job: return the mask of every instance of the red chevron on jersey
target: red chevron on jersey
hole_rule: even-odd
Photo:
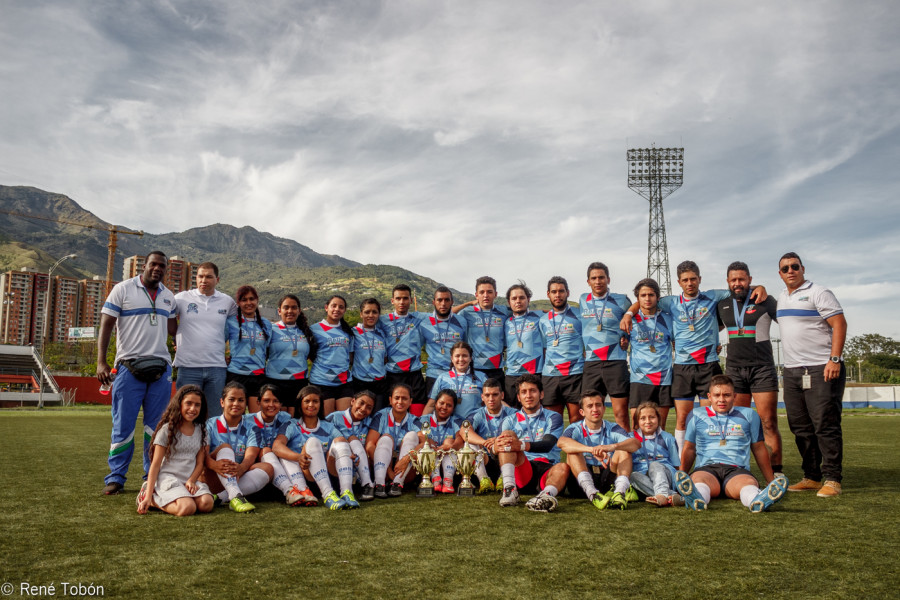
[[[518,422],[525,422],[527,419],[526,415],[521,412],[518,412],[517,414],[517,418]]]
[[[293,378],[298,380],[303,379],[305,379],[306,373],[306,371],[305,371],[293,374]]]
[[[536,373],[537,362],[537,358],[534,359],[523,364],[522,366],[528,373],[532,374]]]
[[[275,326],[282,330],[286,329],[286,324],[285,326],[281,321],[275,323]]]
[[[388,417],[388,421],[389,427],[393,428],[395,426],[395,422],[392,416],[392,414],[389,414]]]
[[[658,372],[656,373],[651,373],[647,374],[647,378],[650,380],[653,385],[659,386],[662,380],[664,372]]]
[[[262,369],[257,369],[252,371],[252,374],[257,376],[266,374],[265,373],[265,368],[260,368]]]
[[[349,372],[346,371],[339,374],[338,373],[338,378],[341,383],[343,384],[347,383],[348,379]]]
[[[642,442],[642,443],[645,441],[643,437],[639,431],[635,431],[634,434],[635,439],[636,439]]]
[[[344,413],[343,418],[343,419],[347,428],[352,428],[353,423],[351,419],[345,414]]]
[[[613,346],[608,346],[599,348],[593,350],[593,352],[596,356],[602,360],[608,360],[610,350]]]
[[[438,321],[437,320],[434,316],[430,316],[429,319],[431,325],[436,325]]]
[[[327,325],[324,323],[320,322],[319,324],[323,330],[324,331],[329,331],[334,328],[336,327],[328,325]]]
[[[707,406],[708,407],[705,407],[707,414],[709,417],[714,418],[717,416],[715,412],[712,408]]]
[[[437,428],[438,424],[436,420],[433,415],[430,418],[430,424],[431,428]]]
[[[265,428],[265,422],[260,419],[259,414],[255,414],[257,415],[254,415],[254,421],[257,426],[261,428]]]
[[[224,420],[224,417],[220,417],[217,421],[217,432],[220,433],[227,433],[229,429],[227,425]]]
[[[498,354],[498,355],[491,357],[488,359],[494,367],[495,368],[499,369],[502,361],[502,354]]]
[[[306,430],[302,425],[301,428],[301,433],[308,435],[310,434],[310,431]]]
[[[708,352],[708,348],[702,348],[702,349],[689,353],[697,362],[701,364],[705,364],[705,359]]]
[[[405,359],[401,361],[396,362],[397,366],[404,372],[409,372],[412,362],[412,358],[408,358],[410,359]]]
[[[569,372],[572,365],[572,361],[566,361],[555,366],[556,369],[560,371],[561,374],[565,376],[569,375]]]
[[[360,335],[364,335],[364,333],[365,333],[363,328],[361,325],[357,325],[355,328],[356,330]]]

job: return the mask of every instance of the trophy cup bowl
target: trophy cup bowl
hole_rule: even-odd
[[[428,441],[428,437],[430,433],[430,425],[426,422],[422,428],[422,432],[425,434],[426,440],[423,446],[419,451],[411,450],[408,455],[411,462],[417,472],[423,479],[417,489],[416,498],[431,498],[435,497],[434,487],[431,480],[431,476],[437,459],[437,453],[430,445]]]
[[[476,451],[468,444],[468,436],[471,425],[470,421],[466,420],[462,424],[461,428],[463,432],[464,443],[463,447],[455,452],[457,463],[457,469],[462,476],[462,480],[457,492],[458,497],[474,497],[475,489],[472,483],[471,478],[476,469],[478,457],[484,454],[483,450]]]

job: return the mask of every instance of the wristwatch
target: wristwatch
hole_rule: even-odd
[[[841,357],[839,356],[831,356],[830,359],[831,362],[838,364],[842,362]]]

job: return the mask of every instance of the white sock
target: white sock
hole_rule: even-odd
[[[234,498],[238,496],[242,493],[236,477],[227,477],[217,473],[218,478],[222,484],[229,498]],[[217,460],[221,460],[225,459],[233,461],[235,460],[235,455],[232,449],[228,447],[224,447],[220,449],[215,458]],[[223,502],[226,498],[222,498]]]
[[[348,491],[352,491],[353,471],[353,462],[351,456],[352,452],[349,444],[345,442],[334,442],[330,452],[334,454],[335,458],[335,464],[341,489],[341,493]]]
[[[307,481],[298,463],[296,462],[285,459],[280,459],[281,465],[287,474],[292,486],[296,486],[298,490],[302,491],[308,489]]]
[[[556,486],[550,485],[548,485],[544,487],[544,488],[541,492],[541,494],[543,494],[551,496],[557,496],[558,494],[558,490]]]
[[[285,495],[289,492],[292,486],[290,479],[277,456],[272,452],[267,452],[262,458],[262,462],[270,465],[274,472],[272,483],[277,488]]]
[[[483,479],[488,478],[488,474],[484,462],[484,455],[479,454],[476,461],[476,466],[475,475],[479,480]],[[472,448],[477,451],[483,448],[479,445],[472,445]]]
[[[704,483],[699,483],[695,482],[694,486],[700,494],[707,505],[711,502],[711,491],[708,485]]]
[[[751,504],[754,499],[760,492],[760,487],[750,484],[743,487],[740,491],[740,499],[742,503],[745,507],[749,508]]]
[[[327,464],[321,442],[315,438],[310,438],[306,443],[304,447],[307,454],[311,457],[310,471],[315,481],[319,488],[323,498],[327,496],[334,491],[332,487],[327,467]]]
[[[515,478],[515,467],[514,463],[505,463],[507,464],[502,464],[500,468],[503,481],[504,488],[511,487],[516,487]]]
[[[614,488],[616,492],[624,495],[627,491],[631,484],[630,480],[627,476],[621,475],[616,477],[614,484]]]
[[[684,445],[685,439],[685,435],[686,431],[682,429],[676,429],[674,433],[674,437],[675,437],[679,453],[679,455],[682,453]]]
[[[370,473],[368,458],[361,440],[355,439],[349,442],[352,453],[357,456],[357,461],[356,468],[360,483],[364,486],[373,484]]]
[[[444,478],[452,481],[454,477],[456,472],[456,468],[455,464],[451,455],[447,455],[442,458],[441,465],[443,470]]]
[[[409,432],[404,437],[401,443],[399,457],[404,457],[405,456],[418,445],[418,436],[416,432]],[[411,462],[402,473],[396,473],[392,483],[397,483],[402,485],[412,466]]]
[[[578,474],[577,479],[580,486],[587,496],[589,498],[598,491],[593,481],[592,473],[586,470]]]
[[[374,452],[374,482],[379,485],[385,485],[387,470],[393,454],[394,442],[392,438],[388,436],[383,436],[378,439]]]
[[[261,469],[250,469],[239,479],[239,483],[241,491],[245,496],[252,494],[264,488],[269,482],[269,477],[267,473]]]

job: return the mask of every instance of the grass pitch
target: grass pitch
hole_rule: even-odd
[[[733,597],[854,598],[895,596],[898,583],[897,550],[900,539],[900,420],[897,416],[848,413],[845,417],[845,493],[838,499],[818,499],[812,493],[790,494],[770,512],[753,516],[736,501],[715,501],[706,513],[634,504],[625,511],[598,511],[583,500],[561,499],[558,513],[546,514],[497,507],[498,496],[418,500],[412,495],[364,504],[361,510],[339,512],[287,507],[274,495],[255,501],[257,512],[240,516],[227,510],[181,519],[158,512],[137,516],[134,501],[141,475],[140,457],[136,455],[123,496],[101,497],[110,423],[107,409],[83,410],[7,411],[0,413],[0,583],[13,583],[16,598],[22,582],[55,587],[60,596],[62,583],[103,586],[104,598],[442,598]],[[794,482],[801,476],[795,445],[782,417],[787,476]]]

